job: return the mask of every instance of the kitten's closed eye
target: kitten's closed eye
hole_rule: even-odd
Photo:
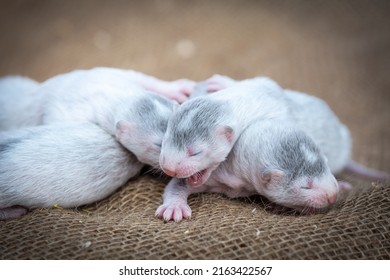
[[[197,152],[190,154],[191,157],[196,156],[202,153],[202,151],[198,151],[200,152]]]
[[[202,153],[202,151],[197,150],[191,147],[188,147],[187,150],[187,155],[190,157],[196,156]]]

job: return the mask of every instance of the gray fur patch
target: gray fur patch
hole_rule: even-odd
[[[173,144],[180,149],[182,149],[193,143],[195,139],[200,139],[203,141],[210,141],[212,129],[216,128],[218,124],[220,124],[226,114],[221,103],[199,98],[197,99],[191,100],[191,106],[182,106],[175,116],[175,117],[171,119],[171,133]]]
[[[313,141],[301,132],[297,133],[289,133],[288,136],[282,138],[280,142],[280,148],[276,149],[279,151],[275,153],[275,158],[278,164],[285,172],[287,171],[290,178],[292,180],[303,176],[314,177],[318,176],[322,174],[326,171],[326,164],[323,159],[320,155],[320,151]],[[306,159],[306,156],[302,149],[301,150],[302,146],[307,150],[312,153],[318,155],[318,158],[314,161],[310,161]]]
[[[156,100],[160,103],[168,108],[173,108],[173,101],[170,100],[166,98],[154,93],[150,93],[151,96],[152,94],[152,98],[154,98]]]
[[[13,149],[15,145],[22,141],[24,139],[16,138],[10,138],[12,139],[7,139],[7,141],[1,142],[0,145],[0,153],[7,152],[5,151],[11,150]]]
[[[154,102],[153,98],[163,105],[167,107],[168,110],[173,108],[173,103],[163,98],[156,95],[152,98],[148,97],[142,98],[136,102],[136,108],[134,117],[136,122],[144,124],[146,129],[150,131],[154,131],[165,132],[167,128],[168,120],[169,115],[165,116],[161,116],[158,111]]]

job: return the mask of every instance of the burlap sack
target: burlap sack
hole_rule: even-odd
[[[191,196],[189,203],[194,213],[192,219],[179,224],[162,222],[154,217],[154,212],[161,202],[160,196],[164,185],[160,180],[146,176],[131,182],[109,198],[94,205],[74,210],[51,209],[37,210],[18,220],[2,222],[0,230],[1,238],[0,245],[2,258],[7,259],[202,259],[362,259],[370,258],[388,259],[390,250],[389,238],[390,214],[390,187],[372,187],[369,191],[356,193],[349,196],[328,213],[308,216],[278,214],[267,210],[267,204],[258,198],[231,200],[217,194],[204,194]]]
[[[228,74],[238,79],[267,74],[283,86],[311,93],[325,100],[349,127],[354,140],[353,159],[368,166],[390,172],[389,79],[390,65],[389,60],[390,26],[388,1],[114,1],[78,1],[77,5],[71,1],[3,1],[0,5],[0,74],[23,74],[41,81],[53,75],[79,68],[88,68],[101,65],[136,69],[165,79],[190,78],[200,81],[215,73]],[[328,212],[314,215],[298,215],[272,212],[267,201],[259,197],[231,199],[215,194],[202,194],[190,196],[189,203],[193,211],[193,219],[176,224],[172,222],[166,223],[154,217],[155,209],[160,205],[166,178],[146,174],[132,180],[111,196],[97,203],[74,209],[36,209],[20,219],[0,222],[0,259],[390,259],[390,185],[357,180],[354,175],[344,174],[342,178],[354,184],[354,189],[340,197],[337,205]]]

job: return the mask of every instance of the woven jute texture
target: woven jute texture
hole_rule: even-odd
[[[367,192],[355,194],[348,197],[328,213],[306,216],[279,214],[267,210],[267,202],[257,198],[238,200],[231,200],[219,195],[203,194],[191,197],[189,204],[194,212],[192,220],[180,223],[164,223],[154,217],[154,210],[159,206],[161,193],[164,185],[161,181],[148,177],[143,177],[130,183],[109,198],[95,205],[75,210],[62,210],[58,209],[38,210],[16,221],[2,222],[0,244],[3,258],[9,259],[16,258],[82,259],[86,258],[109,259],[207,259],[280,258],[285,259],[360,258],[388,258],[390,233],[390,187],[373,187]]]
[[[238,79],[262,75],[270,76],[283,86],[310,93],[324,99],[350,129],[353,140],[353,159],[364,165],[390,172],[390,81],[389,77],[390,69],[390,6],[388,1],[180,1],[35,1],[19,0],[0,2],[0,75],[23,74],[42,81],[54,75],[76,69],[98,66],[109,66],[134,69],[169,80],[185,77],[197,80],[205,79],[215,73],[226,74]],[[306,215],[275,212],[266,200],[258,196],[241,199],[230,199],[218,194],[199,194],[190,196],[189,204],[193,211],[193,217],[178,224],[172,222],[166,223],[154,217],[155,209],[163,202],[161,197],[167,178],[147,173],[131,180],[112,195],[99,202],[74,209],[35,209],[19,219],[0,222],[0,259],[390,259],[390,184],[358,180],[354,175],[343,173],[341,178],[352,183],[355,188],[349,192],[343,192],[335,206],[325,213]]]

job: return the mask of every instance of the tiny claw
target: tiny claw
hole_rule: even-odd
[[[166,209],[167,208],[163,205],[162,205],[160,206],[159,206],[155,213],[155,217],[161,218],[163,215]]]
[[[167,208],[164,213],[163,215],[163,219],[166,221],[168,221],[172,219],[173,217],[173,215],[174,213],[172,208]]]

